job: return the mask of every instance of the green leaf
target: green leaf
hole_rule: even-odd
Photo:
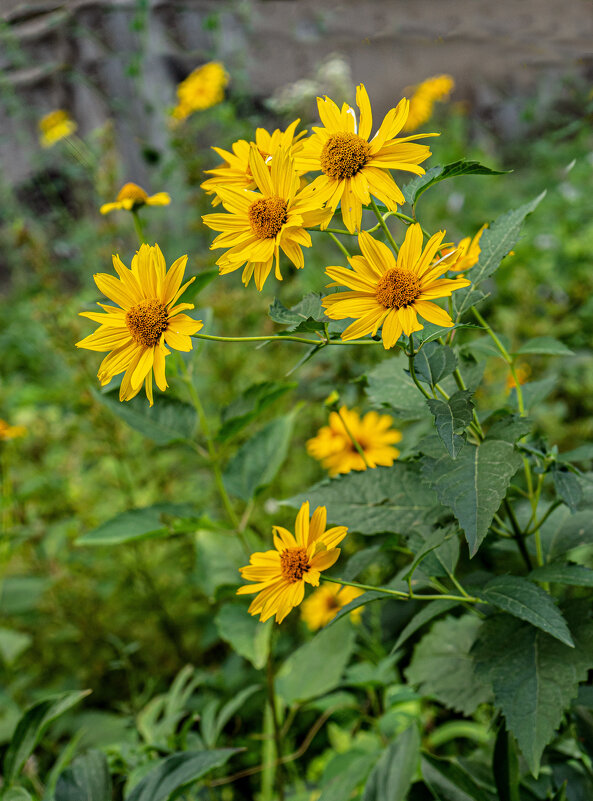
[[[410,664],[405,672],[407,681],[417,687],[419,693],[426,696],[431,696],[448,707],[467,715],[471,715],[479,705],[491,699],[491,687],[475,670],[470,651],[480,630],[481,622],[477,617],[465,615],[459,618],[450,616],[434,624],[429,633],[425,635],[416,647]]]
[[[81,546],[109,546],[138,541],[159,536],[168,536],[170,532],[168,525],[164,522],[163,515],[180,517],[192,515],[192,507],[187,504],[171,504],[163,503],[139,509],[129,510],[120,514],[89,532],[76,539],[75,544]]]
[[[456,459],[466,442],[464,431],[473,419],[473,412],[474,404],[469,390],[461,390],[450,396],[447,401],[436,399],[428,399],[427,403],[434,418],[437,432],[452,459]]]
[[[54,801],[112,801],[112,785],[106,757],[101,751],[93,750],[74,759],[71,766],[62,773],[57,783],[54,797]]]
[[[470,556],[474,556],[486,534],[493,518],[504,498],[512,477],[519,468],[522,463],[512,444],[497,440],[486,440],[478,446],[467,445],[455,461],[448,455],[444,455],[438,460],[427,456],[423,457],[423,476],[433,487],[442,503],[451,508],[465,533],[469,548]]]
[[[196,413],[193,407],[174,398],[160,397],[156,398],[153,407],[149,406],[147,399],[139,395],[127,402],[120,402],[113,393],[105,394],[92,389],[91,393],[95,399],[99,401],[130,426],[159,445],[166,445],[179,441],[192,439],[196,424]]]
[[[227,407],[222,411],[222,424],[217,435],[218,441],[225,442],[232,438],[247,425],[258,417],[278,399],[299,385],[295,382],[288,383],[270,382],[262,382],[252,385]]]
[[[522,392],[525,408],[530,410],[538,406],[555,388],[557,381],[557,376],[552,375],[539,380],[526,383],[522,387]],[[513,386],[509,398],[509,402],[511,406],[517,406],[517,401],[516,388]]]
[[[247,502],[253,498],[257,492],[272,482],[283,463],[287,455],[293,428],[296,411],[273,420],[241,446],[227,466],[223,476],[226,489],[231,494]]]
[[[0,655],[5,665],[9,666],[18,659],[19,656],[32,644],[33,640],[32,636],[27,633],[17,631],[5,628],[0,628]]]
[[[565,507],[560,507],[555,510],[541,527],[542,542],[547,561],[552,562],[580,545],[593,543],[593,517],[590,510],[579,511],[573,514]]]
[[[519,786],[520,780],[519,763],[516,744],[513,736],[501,724],[497,735],[493,755],[492,771],[499,797],[499,801],[521,801]]]
[[[368,754],[352,755],[343,769],[334,777],[324,785],[321,794],[318,798],[318,801],[342,801],[351,797],[353,792],[365,779],[376,760],[376,755],[372,753]]]
[[[512,444],[530,432],[533,422],[528,418],[513,414],[509,414],[495,421],[490,427],[487,432],[487,440],[502,440]]]
[[[433,387],[446,376],[451,374],[457,368],[457,359],[453,350],[449,346],[443,345],[437,342],[429,342],[417,353],[414,359],[414,366],[417,378]]]
[[[252,663],[256,669],[261,670],[266,664],[269,650],[270,638],[272,627],[272,622],[260,623],[257,619],[248,614],[245,606],[237,604],[227,604],[220,608],[215,620],[221,638],[230,645],[234,651]]]
[[[324,323],[331,323],[330,319],[326,315],[321,303],[321,295],[317,293],[310,293],[288,310],[276,297],[269,309],[269,316],[276,323],[287,326],[286,332],[311,332],[324,330]]]
[[[510,171],[502,171],[494,170],[476,161],[463,159],[444,165],[438,165],[428,170],[424,175],[416,177],[410,181],[403,187],[403,191],[406,202],[410,203],[414,205],[422,194],[430,187],[446,179],[458,177],[465,175],[501,175]]]
[[[264,688],[260,685],[253,685],[243,689],[235,695],[225,704],[212,721],[212,724],[208,732],[208,737],[204,734],[203,739],[208,748],[213,748],[224,728],[229,721],[241,708],[250,697],[256,692]],[[214,702],[216,710],[219,702],[215,698]],[[203,713],[203,719],[206,714]],[[203,724],[202,729],[205,729]]]
[[[428,754],[422,756],[421,769],[424,781],[439,801],[494,801],[493,796],[476,783],[471,775],[456,761],[439,759]]]
[[[53,695],[37,702],[28,708],[20,719],[4,758],[4,778],[6,785],[10,786],[37,745],[50,724],[57,718],[90,694],[91,690],[84,690]]]
[[[416,775],[420,761],[420,734],[416,725],[411,725],[384,751],[368,779],[365,786],[361,801],[405,801],[407,794]]]
[[[285,502],[298,508],[304,500],[309,500],[312,508],[326,506],[329,520],[336,525],[347,525],[349,530],[368,535],[389,531],[406,535],[411,528],[434,518],[443,511],[432,491],[424,484],[417,464],[406,462],[396,462],[390,467],[379,467],[364,471],[354,472],[318,483],[301,495],[294,497]]]
[[[0,608],[5,615],[18,615],[34,610],[44,592],[51,586],[53,580],[40,576],[20,576],[7,576],[0,584]]]
[[[586,679],[588,671],[593,665],[593,625],[590,621],[587,605],[576,604],[567,610],[566,614],[576,647],[570,648],[542,631],[509,615],[493,615],[483,622],[473,654],[479,674],[492,684],[496,705],[505,716],[507,727],[514,735],[533,774],[537,775],[543,750],[553,737],[565,710],[577,693],[579,682]]]
[[[13,787],[0,794],[0,798],[4,801],[33,801],[32,797],[24,788],[20,787]]]
[[[414,634],[427,623],[439,616],[449,611],[459,603],[458,601],[444,600],[436,600],[422,603],[420,611],[416,613],[400,633],[392,649],[392,653],[397,650]]]
[[[457,525],[433,529],[432,526],[420,526],[411,530],[407,537],[407,544],[414,554],[414,558],[403,576],[404,581],[411,577],[417,566],[421,563],[423,572],[432,577],[438,577],[447,576],[455,571],[459,555],[459,540],[457,536],[458,530]]]
[[[453,294],[453,303],[455,310],[455,319],[458,320],[473,304],[472,294],[481,281],[490,276],[498,267],[503,259],[518,242],[523,222],[528,215],[534,211],[545,195],[544,192],[532,201],[523,205],[517,209],[506,213],[497,218],[491,226],[485,229],[480,239],[480,253],[478,261],[471,271],[472,286],[459,290]]]
[[[572,564],[550,564],[534,569],[529,573],[528,578],[533,581],[541,582],[556,583],[575,586],[593,587],[593,570],[584,566]]]
[[[583,499],[583,493],[578,478],[571,472],[562,468],[558,465],[554,464],[551,471],[556,491],[560,497],[572,512],[576,512]]]
[[[198,584],[212,601],[215,597],[217,590],[224,586],[237,586],[241,580],[238,569],[246,563],[245,553],[237,537],[206,529],[201,529],[195,534],[196,552],[196,576]]]
[[[515,352],[518,354],[532,354],[555,355],[569,356],[575,354],[571,350],[555,338],[548,336],[543,336],[530,339]]]
[[[276,679],[276,691],[288,704],[313,698],[331,691],[338,685],[352,653],[355,641],[355,633],[349,621],[344,620],[324,629],[311,640],[288,657],[279,670]]]
[[[367,374],[368,386],[366,390],[370,403],[376,407],[388,406],[395,416],[403,420],[409,420],[425,418],[428,416],[423,397],[419,390],[405,370],[402,361],[396,357],[383,360]]]
[[[125,801],[167,801],[174,793],[177,797],[179,792],[193,784],[213,769],[224,765],[233,754],[238,753],[241,749],[230,748],[205,751],[190,751],[175,753],[159,761],[156,766],[136,785],[126,797]]]
[[[519,576],[506,575],[496,577],[475,593],[483,600],[520,619],[528,621],[532,625],[546,632],[568,646],[574,647],[574,643],[565,621],[550,595],[541,588],[526,579]]]

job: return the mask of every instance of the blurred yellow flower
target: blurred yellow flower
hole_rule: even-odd
[[[439,134],[421,134],[415,137],[395,138],[404,125],[408,115],[409,101],[403,98],[396,108],[388,112],[375,136],[371,139],[372,123],[371,103],[364,85],[360,84],[356,91],[356,101],[360,111],[360,121],[358,128],[354,109],[344,103],[341,109],[329,98],[317,98],[318,110],[323,127],[315,127],[313,135],[304,141],[302,150],[296,157],[296,168],[305,172],[320,170],[323,174],[314,179],[306,191],[313,193],[334,211],[340,203],[343,222],[351,233],[360,229],[363,205],[368,205],[373,195],[394,212],[404,201],[403,194],[392,178],[389,169],[395,169],[423,175],[425,170],[418,165],[432,154],[428,146],[413,143],[409,140]]]
[[[311,236],[305,229],[320,224],[331,216],[331,212],[321,208],[317,196],[304,195],[299,189],[299,180],[290,151],[278,148],[269,169],[256,146],[252,143],[249,163],[258,192],[219,186],[217,191],[228,214],[210,214],[202,217],[208,227],[221,232],[212,243],[211,248],[228,248],[227,252],[217,259],[220,275],[231,273],[244,265],[242,279],[246,287],[253,275],[258,290],[261,290],[274,264],[276,279],[282,280],[279,264],[279,254],[281,249],[298,270],[305,266],[301,247],[311,247]]]
[[[334,411],[329,414],[329,424],[321,428],[315,437],[308,440],[306,446],[309,454],[322,463],[331,476],[348,473],[353,470],[359,471],[367,469],[367,465],[352,441],[354,439],[363,452],[369,467],[373,468],[379,465],[390,466],[399,455],[399,450],[392,445],[402,440],[401,431],[391,428],[393,421],[390,416],[373,411],[367,413],[361,418],[357,410],[349,410],[343,405],[338,412]]]
[[[101,324],[96,331],[77,343],[77,347],[101,352],[110,351],[99,367],[98,376],[102,386],[108,384],[114,376],[123,373],[119,396],[120,401],[130,400],[138,394],[144,381],[148,400],[153,406],[153,391],[152,378],[153,370],[157,386],[163,391],[167,388],[165,373],[165,358],[170,352],[165,345],[180,351],[190,351],[192,347],[191,336],[203,327],[202,323],[180,312],[194,308],[193,304],[176,303],[194,278],[181,285],[187,262],[187,256],[177,258],[168,271],[160,247],[143,244],[132,260],[131,271],[123,264],[117,255],[113,255],[113,264],[119,278],[103,273],[94,275],[95,282],[100,291],[122,308],[98,303],[104,312],[84,312],[79,314]]]
[[[215,207],[221,202],[216,190],[219,186],[237,189],[256,189],[256,184],[249,163],[252,143],[241,139],[232,144],[232,152],[215,147],[211,148],[224,160],[219,166],[204,172],[213,176],[202,183],[201,187],[208,195],[214,195],[212,203]],[[297,119],[283,132],[276,128],[271,134],[263,128],[256,129],[255,145],[263,158],[266,165],[270,170],[272,158],[279,149],[290,152],[293,156],[303,148],[301,138],[308,132],[304,131],[295,136],[295,131],[301,119]]]
[[[144,205],[164,206],[170,204],[171,199],[168,193],[162,192],[149,196],[144,189],[135,183],[129,182],[124,185],[118,193],[116,201],[104,204],[100,208],[100,213],[104,215],[114,210],[122,209],[127,210],[135,210]]]
[[[417,223],[409,226],[396,260],[392,252],[386,245],[363,232],[357,238],[363,255],[349,258],[352,270],[337,266],[327,267],[326,274],[335,280],[330,286],[344,286],[353,291],[335,293],[323,298],[322,303],[330,319],[356,319],[341,335],[344,340],[356,339],[367,334],[375,335],[382,325],[383,346],[387,350],[395,345],[402,333],[409,335],[425,327],[418,320],[418,314],[430,322],[442,327],[452,327],[453,321],[446,311],[434,303],[433,299],[450,296],[453,291],[469,285],[470,281],[461,277],[455,280],[438,278],[448,269],[447,256],[432,264],[445,234],[444,230],[432,236],[423,250],[423,236],[421,226]]]
[[[0,441],[6,441],[22,437],[27,434],[27,430],[25,426],[17,425],[19,426],[12,426],[2,419],[0,419]]]
[[[304,502],[296,516],[295,535],[283,527],[273,526],[274,549],[252,554],[249,565],[240,569],[243,578],[257,583],[240,587],[237,591],[238,595],[258,593],[248,610],[251,615],[260,615],[260,620],[265,621],[275,615],[277,623],[281,623],[291,610],[303,601],[306,583],[318,587],[321,572],[331,567],[340,556],[340,549],[336,547],[346,536],[348,530],[344,525],[326,530],[327,512],[325,507],[317,507],[310,519],[309,502]]]
[[[454,252],[453,260],[448,262],[447,269],[456,272],[463,272],[474,266],[478,261],[481,250],[479,243],[481,237],[484,231],[487,227],[485,223],[473,238],[466,237],[460,241],[456,248],[445,249],[441,250],[444,257]]]
[[[321,586],[308,598],[302,603],[301,617],[311,631],[316,631],[331,621],[340,609],[364,593],[361,589],[352,587],[326,583]],[[351,620],[359,623],[364,607],[360,606],[353,610],[350,614]]]
[[[515,366],[515,372],[520,385],[526,384],[531,375],[531,368],[529,364],[525,362],[521,362]],[[517,386],[512,373],[509,372],[506,379],[506,385],[507,393]]]
[[[46,115],[39,121],[38,126],[40,134],[40,143],[44,148],[48,148],[52,146],[60,140],[73,134],[77,129],[77,125],[72,119],[67,111],[59,109],[52,112]]]
[[[453,78],[447,74],[436,76],[428,79],[416,86],[410,101],[410,112],[402,130],[408,132],[412,132],[429,120],[432,115],[433,108],[435,101],[444,101],[448,98],[455,85]]]
[[[229,77],[223,66],[220,62],[209,62],[191,72],[177,87],[178,105],[172,110],[172,115],[175,119],[183,120],[196,111],[208,109],[224,100],[224,90],[228,83]]]

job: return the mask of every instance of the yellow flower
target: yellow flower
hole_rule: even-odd
[[[208,179],[201,184],[201,188],[209,195],[214,195],[212,205],[217,206],[220,202],[217,192],[219,186],[237,189],[256,189],[256,184],[249,163],[250,159],[251,143],[246,140],[239,140],[232,144],[232,152],[215,147],[211,148],[224,160],[216,168],[204,171],[214,177]],[[266,165],[270,170],[272,158],[281,147],[285,151],[290,151],[293,156],[302,148],[301,138],[308,132],[304,131],[295,136],[295,130],[301,119],[297,119],[283,132],[276,128],[272,134],[262,128],[256,129],[255,145],[263,158]]]
[[[211,214],[203,216],[204,223],[212,229],[223,232],[212,243],[211,248],[229,248],[216,262],[221,275],[230,273],[245,265],[242,277],[243,283],[247,286],[253,274],[258,291],[261,290],[275,262],[275,278],[282,280],[279,264],[279,251],[283,251],[298,270],[305,265],[301,247],[311,247],[311,237],[305,229],[319,224],[330,217],[331,212],[321,208],[317,196],[304,195],[299,189],[299,177],[290,152],[279,147],[269,169],[256,146],[252,143],[249,164],[259,192],[218,187],[217,191],[228,214]]]
[[[517,379],[520,385],[526,384],[531,375],[531,368],[529,364],[525,362],[518,363],[515,368]],[[512,373],[508,373],[505,384],[507,393],[517,386]]]
[[[442,251],[444,255],[454,254],[453,260],[449,261],[447,269],[453,271],[460,272],[468,270],[477,263],[481,252],[479,241],[488,224],[484,224],[480,229],[472,240],[470,237],[466,237],[460,241],[456,249],[448,249]]]
[[[25,426],[12,426],[2,419],[0,419],[0,441],[6,441],[22,437],[27,434],[27,430]]]
[[[264,621],[275,615],[277,623],[281,623],[291,610],[303,601],[306,582],[319,587],[320,573],[333,565],[339,557],[340,549],[336,547],[346,536],[348,530],[344,525],[326,530],[327,512],[325,507],[317,507],[310,519],[309,502],[304,502],[297,515],[294,535],[286,529],[278,526],[273,527],[274,545],[276,549],[252,554],[249,565],[240,569],[243,578],[257,583],[240,587],[237,591],[238,595],[258,593],[248,610],[251,615],[260,615],[260,620]]]
[[[396,108],[388,112],[375,136],[371,140],[372,120],[371,104],[365,88],[362,84],[357,87],[356,101],[360,111],[360,123],[357,127],[355,111],[345,103],[341,109],[329,98],[317,98],[319,114],[324,127],[314,127],[314,134],[304,142],[302,152],[295,157],[298,170],[323,172],[306,188],[334,211],[340,202],[343,222],[351,233],[360,229],[363,205],[369,204],[371,194],[393,211],[404,202],[404,196],[392,178],[389,169],[397,169],[421,175],[426,171],[418,165],[432,154],[428,146],[410,142],[415,137],[395,138],[404,125],[408,115],[409,101],[403,98]],[[438,134],[420,134],[419,137],[434,136]]]
[[[118,193],[116,201],[104,204],[100,208],[100,213],[104,215],[116,209],[135,210],[144,205],[162,206],[170,204],[170,197],[168,193],[162,192],[149,196],[144,189],[134,183],[130,182],[124,185]]]
[[[326,297],[321,301],[331,319],[355,318],[354,322],[341,335],[344,340],[356,339],[367,334],[375,335],[381,326],[383,345],[386,350],[395,345],[402,333],[408,335],[425,327],[418,321],[417,313],[430,322],[443,327],[450,327],[454,324],[448,313],[431,300],[451,295],[454,290],[470,285],[469,280],[461,278],[454,280],[438,278],[447,270],[447,256],[432,265],[433,259],[445,235],[444,230],[431,237],[423,250],[422,228],[418,223],[409,226],[396,261],[392,251],[385,245],[364,232],[359,235],[358,242],[363,255],[350,258],[351,270],[338,266],[327,267],[326,273],[335,281],[330,286],[345,286],[354,291],[335,293]]]
[[[180,351],[190,351],[192,347],[191,336],[203,327],[202,323],[180,312],[194,308],[193,304],[176,303],[185,290],[195,279],[191,279],[181,286],[188,256],[177,258],[168,271],[160,247],[143,244],[132,260],[131,271],[123,264],[117,255],[113,255],[113,264],[119,278],[103,273],[94,275],[95,282],[100,291],[122,308],[98,303],[104,312],[84,312],[80,315],[101,324],[95,332],[79,342],[75,346],[99,352],[110,351],[101,364],[97,375],[102,385],[108,384],[114,376],[124,372],[119,395],[120,401],[129,400],[137,395],[144,380],[146,394],[152,407],[153,401],[152,372],[158,388],[164,391],[167,387],[165,372],[165,358],[170,352],[165,345]]]
[[[302,619],[311,631],[316,631],[331,621],[340,609],[364,593],[358,588],[333,584],[323,584],[312,595],[303,602],[301,614]],[[354,622],[359,622],[364,607],[360,606],[353,610],[349,615]]]
[[[375,411],[368,412],[362,419],[356,410],[349,410],[343,405],[339,412],[331,412],[329,416],[329,425],[321,428],[315,437],[307,441],[306,446],[309,454],[323,464],[331,476],[348,473],[353,470],[360,471],[366,469],[367,465],[353,443],[352,438],[356,441],[364,453],[369,467],[373,468],[378,465],[391,466],[400,453],[393,445],[402,439],[401,431],[391,428],[393,420],[389,415],[382,415]]]
[[[60,140],[73,134],[77,129],[77,125],[72,119],[67,111],[63,110],[56,110],[44,116],[39,122],[38,125],[40,133],[40,143],[44,148],[48,148],[52,146]]]
[[[414,131],[420,126],[429,120],[432,114],[434,102],[446,100],[454,87],[454,81],[452,77],[448,75],[441,75],[427,79],[416,87],[410,101],[410,110],[409,115],[405,124],[403,130],[409,132]]]
[[[177,87],[177,93],[178,103],[171,113],[173,117],[180,120],[184,120],[194,112],[200,110],[204,110],[224,101],[224,88],[228,85],[229,77],[221,63],[217,62],[209,62],[194,70]]]

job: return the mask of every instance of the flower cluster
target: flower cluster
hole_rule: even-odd
[[[410,103],[410,112],[404,128],[405,131],[410,132],[414,131],[429,120],[432,115],[434,102],[447,100],[455,85],[452,77],[448,75],[440,75],[427,79],[415,87]]]
[[[221,102],[224,98],[224,90],[228,83],[229,78],[222,64],[218,62],[209,62],[194,70],[177,86],[177,104],[172,112],[173,119],[184,120],[196,111],[204,110]]]

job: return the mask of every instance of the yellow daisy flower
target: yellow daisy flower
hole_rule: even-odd
[[[323,627],[333,619],[339,610],[364,593],[358,588],[333,584],[323,584],[308,598],[302,604],[301,617],[311,631],[315,631]],[[364,608],[360,605],[350,613],[350,617],[353,622],[359,622]]]
[[[360,111],[360,123],[357,127],[355,111],[345,103],[341,109],[329,98],[317,98],[319,115],[324,127],[313,127],[314,134],[304,142],[302,151],[296,158],[297,169],[305,171],[319,171],[323,173],[310,184],[307,191],[313,192],[334,211],[340,202],[343,222],[351,233],[360,229],[363,205],[369,204],[371,195],[377,198],[391,210],[404,203],[404,196],[390,175],[390,168],[422,175],[426,171],[418,165],[432,154],[428,146],[410,142],[412,138],[435,136],[439,134],[420,134],[415,137],[395,138],[404,125],[408,115],[409,101],[403,98],[396,108],[388,112],[375,136],[371,140],[372,120],[371,104],[365,87],[360,83],[356,92],[356,101]]]
[[[238,595],[258,593],[248,610],[251,615],[260,615],[260,620],[265,621],[275,615],[277,623],[281,623],[291,610],[303,601],[306,582],[319,587],[320,573],[334,565],[340,554],[340,549],[336,547],[347,535],[347,527],[341,526],[326,530],[327,512],[325,507],[317,507],[310,519],[309,502],[304,502],[297,515],[294,535],[286,529],[278,526],[273,526],[274,550],[252,554],[249,565],[240,569],[243,578],[257,583],[240,587],[237,591]]]
[[[344,340],[356,339],[368,334],[375,335],[381,326],[383,346],[387,350],[395,345],[402,333],[408,335],[425,327],[417,319],[418,314],[428,321],[442,327],[451,327],[453,322],[447,312],[434,303],[433,299],[450,296],[453,291],[469,285],[470,281],[459,277],[455,280],[438,278],[447,270],[447,256],[433,264],[433,259],[446,233],[442,231],[431,237],[423,250],[422,228],[418,223],[409,226],[396,260],[391,250],[364,231],[359,235],[358,242],[363,255],[350,258],[351,270],[338,266],[327,267],[326,273],[335,281],[330,286],[344,286],[353,291],[335,293],[325,297],[322,302],[328,316],[333,319],[356,318],[341,335]]]
[[[301,247],[311,247],[311,237],[305,229],[320,224],[331,216],[331,212],[320,207],[318,198],[299,191],[299,177],[294,167],[294,161],[289,151],[279,148],[273,158],[269,169],[256,146],[252,143],[249,164],[259,192],[218,187],[217,191],[228,214],[211,214],[203,216],[204,224],[221,233],[212,243],[211,248],[229,248],[216,262],[222,275],[232,272],[245,265],[242,278],[246,287],[253,275],[258,290],[261,290],[275,262],[275,278],[282,280],[279,264],[279,254],[281,249],[298,270],[305,265]]]
[[[402,439],[401,431],[391,428],[393,421],[390,416],[373,411],[367,413],[361,418],[358,412],[342,406],[339,412],[332,411],[329,416],[329,424],[321,428],[315,437],[308,440],[306,444],[308,453],[325,467],[331,476],[348,473],[353,470],[358,471],[365,470],[367,465],[353,443],[352,436],[363,451],[369,467],[373,468],[378,465],[391,466],[400,453],[393,445]]]
[[[229,77],[223,66],[220,62],[209,62],[191,72],[177,87],[178,105],[172,110],[172,116],[177,119],[184,120],[194,112],[200,110],[204,110],[224,101],[224,90],[228,83]]]
[[[159,206],[169,205],[171,200],[170,195],[165,192],[159,192],[149,197],[145,190],[135,183],[128,182],[119,190],[116,201],[104,204],[100,208],[100,213],[104,215],[114,210],[122,209],[131,211],[139,208],[144,205]]]
[[[456,84],[451,76],[444,74],[427,79],[423,82],[415,87],[410,102],[410,108],[409,115],[403,128],[404,131],[409,132],[414,131],[423,124],[429,120],[432,114],[434,103],[437,101],[445,101]]]
[[[193,304],[176,303],[194,278],[181,285],[187,262],[187,256],[179,257],[168,270],[160,247],[143,244],[132,260],[131,270],[124,265],[117,255],[113,255],[113,264],[119,278],[103,273],[95,274],[94,279],[99,290],[122,308],[98,303],[104,312],[84,312],[79,314],[101,324],[97,331],[75,344],[79,347],[101,352],[110,351],[99,367],[98,376],[102,386],[108,384],[114,376],[124,372],[119,395],[120,401],[130,400],[138,394],[144,381],[148,401],[153,405],[152,372],[159,390],[166,391],[165,358],[170,352],[166,346],[185,352],[192,350],[191,336],[203,327],[203,323],[180,312],[194,308]]]
[[[466,237],[460,241],[455,249],[443,250],[443,255],[455,254],[454,259],[448,263],[447,269],[452,271],[459,272],[466,271],[475,265],[478,261],[481,250],[479,243],[481,237],[484,231],[487,227],[485,223],[477,233],[473,239]]]
[[[0,441],[6,441],[22,437],[27,434],[27,430],[25,426],[17,425],[19,426],[12,426],[4,420],[0,418]]]
[[[46,115],[40,120],[38,124],[40,135],[40,143],[44,148],[48,148],[52,146],[60,140],[73,134],[77,129],[77,124],[72,119],[67,111],[59,109],[52,112]]]
[[[216,147],[212,148],[224,161],[215,168],[204,171],[213,176],[202,183],[201,187],[208,195],[214,195],[212,205],[217,206],[220,202],[217,192],[219,186],[237,189],[256,189],[256,184],[249,163],[252,143],[242,139],[233,143],[231,152]],[[281,148],[286,151],[290,151],[293,156],[303,147],[301,139],[308,132],[304,131],[295,136],[295,131],[301,119],[297,119],[283,132],[276,128],[271,134],[263,128],[256,129],[255,145],[262,156],[267,166],[271,170],[271,160],[275,153]]]

